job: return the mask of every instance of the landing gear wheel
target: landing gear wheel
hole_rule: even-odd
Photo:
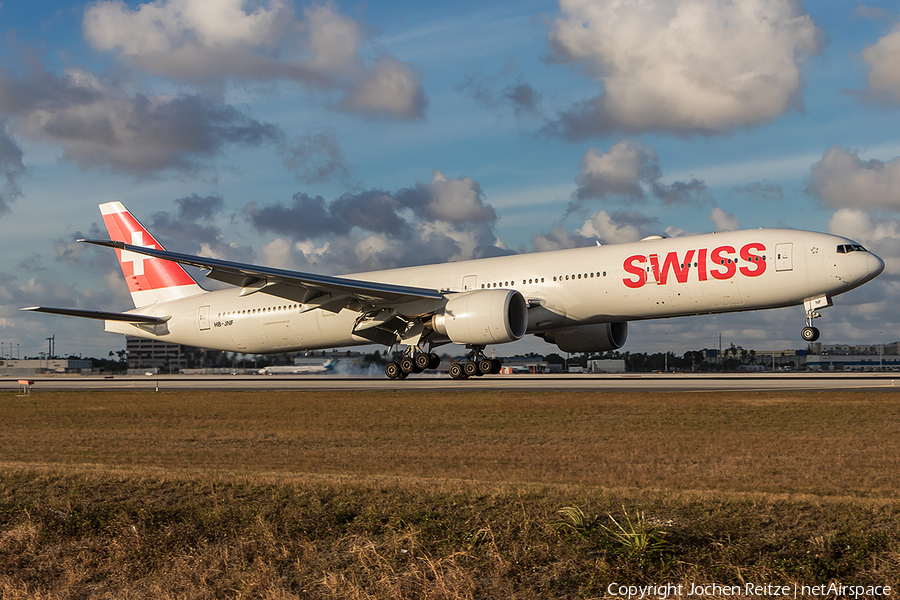
[[[501,372],[502,366],[502,362],[498,359],[491,359],[492,366],[491,370],[491,374],[498,374]]]
[[[400,360],[399,364],[401,371],[407,375],[413,371],[415,367],[415,362],[409,356],[405,356]]]
[[[464,379],[467,377],[463,368],[460,363],[452,363],[449,369],[449,373],[452,379],[456,379],[459,380]]]
[[[471,361],[467,361],[469,362],[464,363],[463,368],[465,374],[468,377],[476,376],[480,374],[478,368],[478,363]]]
[[[403,373],[401,369],[400,364],[392,361],[385,366],[385,373],[388,378],[392,379],[396,379],[400,378]]]
[[[414,359],[415,365],[415,372],[420,373],[425,370],[429,368],[431,361],[430,354],[422,353],[417,353]]]
[[[493,360],[485,358],[480,360],[479,360],[477,364],[478,368],[478,374],[481,375],[491,374],[493,371]]]
[[[429,367],[427,368],[433,369],[437,369],[441,363],[441,359],[439,355],[435,353],[428,354],[429,358]]]
[[[809,342],[813,342],[819,339],[820,335],[819,331],[816,327],[806,326],[801,331],[801,336],[803,340]]]

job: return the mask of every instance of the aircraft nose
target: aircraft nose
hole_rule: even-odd
[[[885,267],[885,262],[879,257],[871,253],[868,254],[867,263],[869,279],[872,279],[882,273]]]

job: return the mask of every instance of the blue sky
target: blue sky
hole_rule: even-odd
[[[131,308],[113,253],[76,245],[76,237],[103,235],[97,203],[123,201],[170,249],[316,272],[336,273],[629,240],[656,233],[675,235],[739,228],[778,227],[830,231],[856,239],[886,259],[888,269],[876,281],[837,299],[818,322],[825,343],[874,343],[899,339],[894,301],[900,280],[900,32],[895,3],[751,1],[737,3],[688,1],[600,2],[307,3],[270,0],[160,0],[156,2],[2,3],[0,17],[6,35],[0,38],[0,169],[0,227],[5,261],[0,269],[0,338],[30,356],[46,348],[45,338],[55,334],[58,351],[102,355],[124,344],[96,323],[18,312],[19,307],[37,304],[118,310]],[[633,324],[626,350],[682,351],[712,345],[721,332],[724,345],[801,347],[802,308]],[[553,347],[532,338],[500,352],[553,351]]]

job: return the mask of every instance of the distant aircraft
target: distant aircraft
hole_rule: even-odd
[[[105,320],[106,331],[225,351],[245,353],[271,353],[334,348],[370,344],[406,346],[402,359],[386,365],[386,376],[397,379],[440,365],[433,348],[450,342],[467,346],[467,360],[450,365],[450,376],[457,379],[500,371],[500,361],[485,357],[485,346],[516,341],[530,332],[566,352],[599,352],[621,348],[627,339],[628,321],[767,309],[803,305],[807,322],[800,337],[813,342],[820,334],[812,324],[820,309],[832,306],[832,297],[867,283],[883,271],[885,262],[853,241],[834,235],[793,230],[761,229],[670,238],[651,236],[638,242],[491,258],[338,276],[319,275],[167,252],[119,201],[99,205],[111,240],[80,240],[88,243],[115,248],[136,308],[123,313],[33,306],[25,310]],[[217,291],[203,290],[180,265],[189,265],[206,270],[207,277],[236,287]]]
[[[335,359],[331,359],[321,364],[315,365],[299,365],[277,366],[270,366],[259,369],[258,373],[264,375],[285,374],[321,374],[328,373],[333,371],[338,361]]]

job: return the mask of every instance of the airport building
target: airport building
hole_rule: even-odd
[[[900,370],[900,355],[867,355],[849,354],[847,355],[809,355],[807,363],[809,369],[825,371],[858,370],[870,371],[885,370]]]
[[[834,345],[824,344],[817,342],[810,344],[810,353],[818,355],[887,355],[897,356],[900,355],[900,341],[896,342],[881,344],[859,345],[852,345],[840,344]]]
[[[126,336],[126,348],[129,374],[148,372],[161,373],[176,373],[186,367],[188,354],[196,349],[193,348],[152,339],[147,339],[130,336]]]
[[[503,374],[514,374],[521,373],[540,374],[556,372],[563,372],[563,364],[548,363],[540,356],[514,356],[502,358],[503,370]],[[456,360],[462,360],[461,357]]]
[[[592,359],[587,361],[587,371],[591,373],[622,373],[626,372],[625,359]]]
[[[0,359],[0,376],[7,377],[24,377],[49,374],[83,374],[92,372],[92,364],[91,360],[71,359]]]
[[[803,369],[808,368],[808,354],[807,350],[777,349],[775,350],[755,350],[755,364],[760,366],[767,370],[772,370],[773,366],[775,370],[782,370]]]
[[[808,368],[816,370],[829,371],[852,370],[900,370],[900,342],[885,344],[855,345],[830,345],[817,342],[810,345],[811,352],[807,359]]]

